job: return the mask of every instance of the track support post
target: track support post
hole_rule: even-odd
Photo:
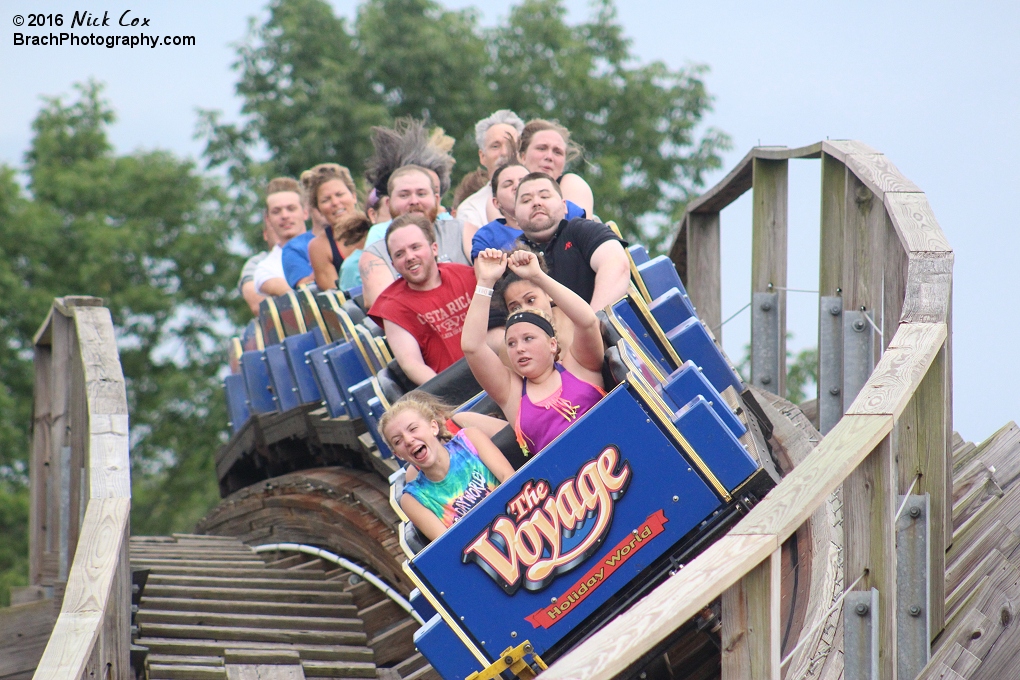
[[[848,593],[844,601],[843,609],[844,623],[844,680],[879,680],[879,594],[877,589],[873,588],[867,591],[860,591]]]
[[[843,302],[841,296],[822,296],[820,300],[819,315],[819,355],[818,404],[819,432],[825,435],[838,423],[844,413],[843,402]]]
[[[848,409],[867,381],[874,368],[874,355],[873,330],[867,312],[862,310],[845,310],[843,314],[843,392],[842,396],[843,410]]]
[[[755,292],[752,297],[752,334],[751,363],[752,383],[757,387],[768,392],[780,395],[781,359],[779,293]]]
[[[897,587],[896,599],[897,615],[897,678],[907,679],[916,678],[930,658],[930,601],[929,597],[930,561],[929,557],[930,527],[929,523],[930,506],[928,493],[908,496],[898,496],[904,510],[896,520]]]

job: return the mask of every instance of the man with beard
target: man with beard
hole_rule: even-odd
[[[388,191],[390,211],[394,219],[406,214],[422,215],[434,228],[438,261],[469,265],[470,263],[464,248],[464,222],[456,219],[435,220],[438,214],[440,196],[427,169],[414,165],[405,165],[394,171],[388,180]],[[363,297],[366,308],[371,307],[380,293],[396,279],[399,271],[392,265],[385,239],[367,245],[359,262],[363,290]]]
[[[549,174],[538,172],[528,174],[519,180],[516,194],[515,213],[519,228],[524,232],[521,241],[535,251],[543,254],[551,277],[583,298],[597,311],[625,296],[629,286],[629,262],[621,240],[604,224],[581,217],[566,219],[567,207],[558,184]]]
[[[369,315],[383,326],[388,344],[405,375],[416,384],[424,383],[462,357],[461,334],[464,319],[477,284],[473,269],[463,264],[438,262],[439,249],[432,223],[426,216],[416,212],[406,212],[390,223],[383,241],[391,257],[392,265],[401,277],[380,293],[369,311]]]

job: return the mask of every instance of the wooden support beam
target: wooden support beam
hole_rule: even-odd
[[[686,227],[686,237],[687,241],[686,256],[687,290],[692,302],[697,308],[699,318],[714,332],[717,344],[722,344],[721,255],[720,215],[717,211],[709,213],[696,213],[689,215]]]
[[[876,588],[879,592],[878,638],[879,642],[879,678],[894,678],[896,665],[896,562],[894,520],[897,508],[896,475],[890,438],[885,437],[874,450],[846,479],[843,486],[843,496],[845,563],[845,580],[851,582],[866,573],[857,590]]]
[[[721,614],[722,630],[722,680],[770,680],[780,678],[780,601],[781,551],[777,550],[765,560],[723,593]]]
[[[752,244],[752,293],[774,293],[778,295],[777,313],[779,320],[779,346],[776,354],[778,366],[764,369],[770,374],[775,370],[776,377],[768,390],[785,397],[786,315],[785,302],[787,279],[788,217],[788,160],[767,160],[756,158],[752,162],[753,174]],[[754,364],[756,333],[752,323],[752,375],[756,374]]]

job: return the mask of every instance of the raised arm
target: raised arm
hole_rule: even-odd
[[[514,273],[538,286],[550,296],[559,308],[574,324],[574,334],[570,349],[571,354],[580,365],[591,371],[600,371],[604,358],[604,349],[598,320],[592,308],[577,294],[551,277],[543,271],[535,254],[526,250],[519,250],[510,254],[508,266]]]
[[[462,349],[473,374],[481,386],[493,400],[503,407],[509,397],[512,383],[510,372],[503,364],[499,357],[486,343],[486,338],[491,297],[476,292],[473,296],[465,320],[461,338]],[[496,249],[487,249],[478,254],[474,264],[477,283],[479,287],[491,289],[506,268],[506,254]]]
[[[626,296],[630,282],[630,275],[629,262],[627,255],[619,241],[613,239],[605,242],[596,248],[590,259],[590,266],[596,275],[594,289],[591,304],[591,309],[600,310]]]
[[[378,295],[395,280],[385,260],[365,249],[359,261],[359,270],[361,275],[365,308],[370,309]]]
[[[407,377],[419,386],[437,375],[435,371],[426,364],[417,341],[409,332],[399,325],[385,318],[383,321],[386,338],[394,357]]]

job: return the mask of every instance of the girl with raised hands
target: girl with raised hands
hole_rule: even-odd
[[[605,395],[601,373],[604,351],[598,320],[589,305],[581,298],[545,273],[536,254],[524,249],[509,254],[495,249],[485,249],[474,262],[477,284],[462,330],[462,349],[476,379],[512,423],[525,456],[537,454]],[[503,288],[506,299],[518,298],[519,292],[515,287],[532,285],[540,288],[573,323],[573,338],[568,350],[562,353],[550,315],[541,309],[522,306],[508,316],[505,327],[505,346],[511,369],[507,368],[485,341],[493,286],[508,268],[519,280]]]
[[[445,407],[433,396],[415,389],[402,397],[380,418],[379,428],[396,457],[417,468],[419,474],[405,485],[399,504],[413,524],[430,540],[437,538],[513,473],[513,469],[501,452],[481,430],[467,426],[452,436],[446,426],[447,415]]]

